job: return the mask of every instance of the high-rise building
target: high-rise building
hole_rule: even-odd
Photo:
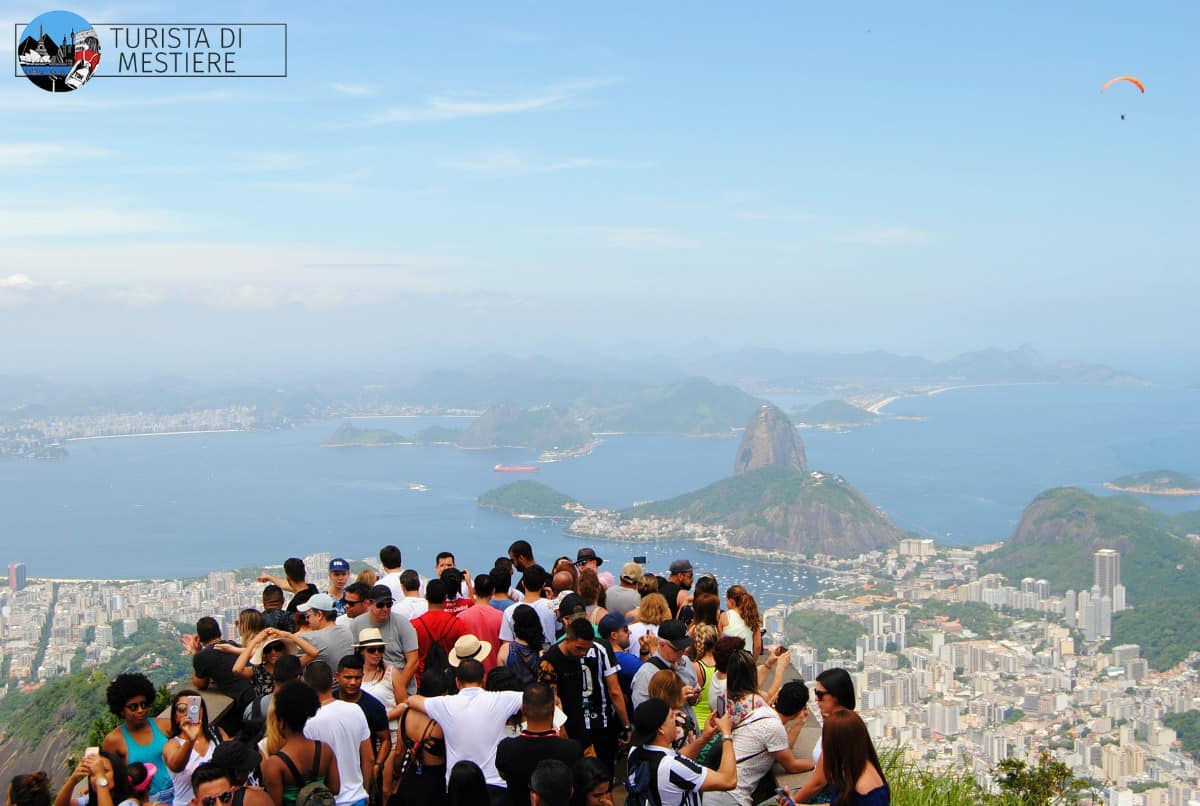
[[[27,584],[27,578],[26,567],[24,563],[14,562],[9,564],[9,584],[11,592],[16,592],[25,588]]]
[[[1112,549],[1100,549],[1094,553],[1094,585],[1099,587],[1102,594],[1112,599],[1114,595],[1114,586],[1120,584],[1120,553]]]

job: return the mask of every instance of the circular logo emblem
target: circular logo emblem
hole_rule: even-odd
[[[82,17],[71,12],[59,10],[41,14],[28,24],[20,38],[17,53],[19,65],[25,76],[38,87],[51,92],[68,92],[79,88],[95,74],[100,62],[100,46],[99,37],[94,28]]]

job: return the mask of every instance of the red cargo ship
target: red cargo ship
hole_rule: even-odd
[[[539,468],[536,466],[525,466],[511,465],[513,466],[497,464],[493,467],[494,472],[517,473],[527,473],[538,472]]]

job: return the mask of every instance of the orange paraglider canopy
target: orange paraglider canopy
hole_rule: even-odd
[[[1127,82],[1136,86],[1141,93],[1145,93],[1145,88],[1142,82],[1137,78],[1129,76],[1121,76],[1110,79],[1103,85],[1101,91],[1102,93],[1115,83],[1120,82]]]

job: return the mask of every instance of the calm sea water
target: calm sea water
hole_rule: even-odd
[[[287,432],[210,434],[72,442],[68,460],[56,462],[0,461],[0,562],[24,561],[31,576],[190,576],[221,568],[281,562],[287,556],[330,550],[354,558],[374,555],[385,542],[402,546],[407,564],[431,569],[436,552],[449,548],[471,571],[483,571],[517,538],[529,539],[542,561],[573,554],[582,543],[561,535],[558,527],[482,511],[474,503],[478,494],[517,477],[492,472],[495,463],[528,463],[536,457],[522,450],[464,451],[442,446],[324,449],[318,443],[339,424],[330,421]],[[920,421],[891,420],[845,433],[803,431],[811,466],[842,473],[905,528],[948,542],[975,543],[1006,538],[1030,499],[1047,487],[1069,484],[1100,492],[1102,482],[1127,472],[1165,467],[1200,475],[1200,393],[1154,387],[1131,389],[1033,386],[958,390],[934,397],[899,400],[888,411],[926,418]],[[737,441],[663,436],[607,437],[590,456],[541,466],[537,479],[595,506],[618,507],[688,492],[729,474]],[[657,571],[686,551],[698,567],[715,571],[721,581],[746,581],[767,602],[793,597],[816,582],[799,569],[704,555],[680,545],[653,544],[637,548]],[[408,433],[435,422],[463,426],[465,421],[404,418],[366,422]],[[633,545],[594,542],[611,570],[635,553]],[[1156,499],[1152,503],[1175,510],[1200,507],[1199,499]],[[407,489],[410,481],[428,486],[424,492]]]

